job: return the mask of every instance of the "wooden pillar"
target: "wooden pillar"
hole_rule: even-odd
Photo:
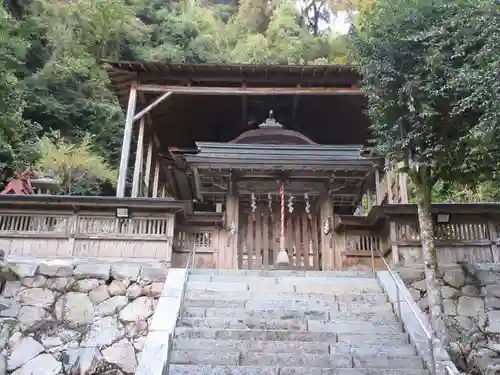
[[[145,189],[145,197],[149,197],[151,192],[150,192],[151,170],[152,165],[153,143],[153,132],[150,136],[148,146],[146,161],[145,173],[144,177]]]
[[[226,253],[224,257],[224,268],[228,268],[239,269],[238,257],[239,233],[239,196],[236,191],[232,191],[227,197],[226,203],[227,225],[227,234],[229,237],[227,242]]]
[[[395,203],[393,197],[393,172],[390,170],[389,169],[386,173],[385,178],[385,183],[387,184],[388,204],[393,204]]]
[[[489,238],[491,242],[492,261],[495,263],[499,263],[500,261],[500,257],[498,251],[497,240],[497,234],[495,226],[495,222],[490,219],[488,221]]]
[[[332,238],[333,234],[333,207],[329,194],[326,190],[321,194],[319,202],[320,206],[319,209],[321,221],[321,242],[322,264],[322,270],[335,270],[336,262],[335,258]],[[332,230],[329,234],[324,234],[324,227],[326,220],[330,220],[330,226]]]
[[[378,169],[376,169],[375,172],[375,180],[376,198],[376,205],[381,205],[383,199],[380,184],[380,173]]]
[[[159,179],[160,168],[160,164],[159,160],[156,160],[155,162],[155,166],[153,183],[152,192],[152,196],[153,198],[157,198],[158,197]]]
[[[389,240],[391,248],[392,268],[393,266],[393,268],[399,264],[400,260],[399,248],[396,242],[397,242],[397,227],[395,222],[391,221],[389,223]]]
[[[369,189],[368,189],[366,194],[367,200],[367,213],[369,214],[373,205],[372,196],[372,191]]]
[[[128,164],[130,152],[130,147],[132,135],[133,125],[133,118],[135,113],[137,94],[135,84],[132,84],[130,91],[124,132],[123,136],[121,156],[120,162],[119,173],[117,184],[117,190],[116,197],[125,197],[125,189],[127,176]]]
[[[408,200],[407,181],[407,177],[408,177],[406,173],[398,172],[399,177],[398,182],[399,180],[400,199],[399,203],[404,204],[408,204]]]
[[[175,224],[175,215],[169,214],[167,216],[168,220],[167,221],[166,233],[165,234],[168,240],[166,245],[165,260],[168,267],[171,267],[172,263],[173,245],[174,236]]]
[[[132,191],[131,197],[135,198],[138,197],[140,186],[142,170],[143,162],[144,138],[144,116],[140,120],[139,132],[138,136],[136,156],[133,176]]]

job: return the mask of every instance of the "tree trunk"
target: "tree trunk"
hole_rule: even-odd
[[[417,187],[417,194],[418,216],[420,231],[420,236],[424,266],[427,288],[427,295],[432,326],[437,336],[441,340],[446,340],[445,326],[443,316],[443,307],[441,291],[441,284],[439,280],[439,273],[437,259],[437,253],[434,240],[434,230],[433,221],[431,213],[431,191],[432,187],[426,178],[421,180]]]

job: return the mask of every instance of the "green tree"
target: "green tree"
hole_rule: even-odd
[[[26,104],[25,95],[19,75],[26,52],[29,47],[29,43],[18,22],[9,15],[4,9],[0,7],[0,164],[1,182],[5,179],[8,169],[20,169],[36,157],[36,150],[34,146],[38,140],[37,135],[40,129],[37,124],[27,120],[23,117]]]
[[[230,62],[270,64],[275,63],[326,63],[347,61],[346,40],[319,28],[319,20],[327,17],[323,0],[305,1],[317,8],[309,13],[310,20],[304,20],[304,12],[294,0],[275,0],[268,2],[253,0],[236,1],[194,0],[165,1],[161,0],[91,0],[71,1],[33,0],[5,0],[1,9],[0,42],[0,170],[22,170],[37,158],[38,135],[56,130],[71,143],[77,144],[88,134],[92,134],[90,148],[113,166],[117,166],[120,152],[123,126],[123,111],[109,87],[109,81],[100,59],[156,60],[174,63],[221,63]]]
[[[439,180],[461,183],[486,179],[498,170],[499,156],[499,86],[489,80],[499,75],[500,38],[500,16],[498,6],[491,1],[433,0],[377,0],[376,5],[368,11],[362,25],[353,31],[353,44],[363,79],[363,88],[368,95],[369,105],[368,111],[377,141],[377,152],[389,159],[391,166],[408,173],[415,189],[432,324],[439,335],[444,338],[444,329],[440,291],[436,277],[438,270],[432,217],[430,213],[433,188]]]
[[[99,195],[102,183],[108,183],[115,184],[117,177],[117,172],[111,168],[101,156],[92,151],[91,146],[91,137],[86,135],[79,144],[74,144],[63,137],[58,132],[54,132],[48,135],[44,135],[39,141],[40,157],[36,164],[35,169],[37,176],[42,177],[47,177],[55,179],[59,185],[59,193],[65,195]]]

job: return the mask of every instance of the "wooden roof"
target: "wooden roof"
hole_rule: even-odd
[[[359,75],[354,66],[346,65],[299,66],[230,64],[223,65],[211,64],[169,64],[161,62],[126,61],[105,61],[112,87],[122,106],[126,106],[131,85],[135,82],[148,90],[140,94],[136,113],[159,97],[163,92],[152,90],[153,86],[166,88],[175,86],[178,90],[151,111],[151,120],[164,154],[168,156],[168,147],[193,148],[196,141],[215,142],[228,142],[245,131],[256,128],[268,115],[270,110],[274,111],[276,120],[292,131],[297,131],[318,144],[332,144],[354,145],[367,143],[369,122],[364,115],[366,100],[358,89]]]
[[[346,146],[313,145],[307,144],[298,145],[292,144],[234,144],[203,142],[196,142],[199,152],[195,154],[186,154],[185,158],[187,162],[199,168],[226,169],[248,169],[252,170],[262,168],[267,169],[271,167],[278,170],[297,170],[301,171],[310,170],[332,170],[336,168],[370,170],[381,163],[381,158],[369,158],[361,155],[362,145]]]

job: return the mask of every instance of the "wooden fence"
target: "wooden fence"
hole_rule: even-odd
[[[499,262],[500,256],[497,245],[497,241],[500,236],[500,217],[499,206],[495,204],[443,204],[433,206],[433,212],[436,252],[439,264],[449,264],[459,262],[484,263]],[[390,223],[390,241],[395,265],[423,264],[418,221],[417,220],[416,207],[409,205],[395,205],[384,209]]]
[[[170,265],[172,258],[172,249],[175,219],[175,213],[183,210],[183,204],[173,201],[142,199],[138,200],[96,197],[60,197],[54,198],[27,196],[3,196],[0,200],[0,247],[11,257],[74,258],[92,258],[116,260],[124,259],[141,261],[146,260],[163,261]],[[127,214],[123,217],[117,217],[117,208],[126,208]]]
[[[0,196],[0,247],[9,257],[76,258],[95,258],[113,260],[148,261],[159,261],[182,268],[191,249],[196,248],[195,266],[201,268],[232,268],[243,267],[236,256],[231,232],[221,224],[222,214],[193,214],[191,202],[146,198],[65,197],[38,196]],[[330,234],[326,235],[316,222],[318,230],[313,233],[322,239],[323,249],[322,256],[328,256],[328,269],[371,268],[373,252],[376,268],[383,267],[378,256],[382,253],[389,263],[395,265],[422,264],[422,258],[416,210],[414,205],[394,204],[374,208],[368,217],[343,217]],[[500,205],[492,204],[472,205],[433,205],[433,213],[438,263],[445,264],[460,262],[500,262],[500,254],[497,243],[500,236]],[[289,240],[291,250],[294,242],[301,245],[299,265],[303,266],[308,254],[304,249],[311,243],[317,247],[318,239],[309,240],[302,218],[297,227],[303,231]],[[317,253],[309,253],[310,264],[317,267],[322,264]],[[127,214],[117,216],[118,208],[127,208]],[[248,240],[243,234],[239,238],[240,244]],[[187,212],[194,218],[190,221],[187,217]]]

